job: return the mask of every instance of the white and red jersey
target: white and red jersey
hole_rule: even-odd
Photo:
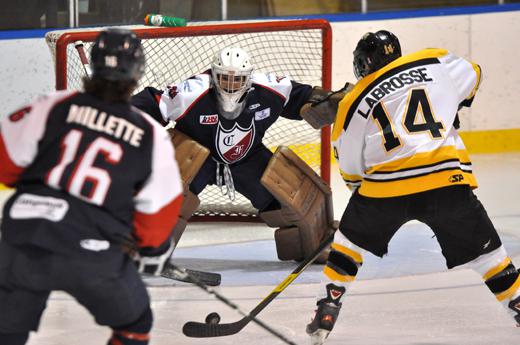
[[[426,49],[399,58],[381,69],[361,79],[340,103],[332,135],[333,146],[342,176],[349,187],[359,187],[359,194],[370,197],[391,197],[415,193],[447,186],[464,184],[473,187],[477,185],[467,151],[455,128],[458,121],[457,112],[460,106],[470,106],[479,85],[481,73],[479,66],[456,56],[443,49]]]
[[[167,88],[160,98],[159,105],[163,119],[170,121],[179,121],[189,112],[191,107],[207,94],[212,86],[211,74],[206,73],[197,75],[178,84],[169,86]],[[280,78],[273,74],[253,73],[250,79],[251,83],[256,85],[252,86],[263,88],[271,91],[273,95],[277,95],[283,102],[283,107],[289,101],[293,85],[289,78]]]
[[[28,244],[69,253],[86,251],[101,252],[117,246],[111,244],[129,240],[132,234],[140,247],[159,247],[167,241],[176,222],[182,201],[182,186],[178,167],[174,157],[174,148],[165,129],[148,115],[129,104],[105,102],[89,94],[73,92],[60,92],[42,97],[30,105],[2,119],[0,126],[0,182],[16,188],[16,192],[5,205],[2,226],[2,239],[14,244]]]

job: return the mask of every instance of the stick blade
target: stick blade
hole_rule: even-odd
[[[186,336],[198,338],[217,337],[233,335],[237,333],[248,323],[247,318],[245,323],[243,318],[242,320],[233,323],[223,324],[210,324],[192,321],[185,323],[183,327],[183,332]]]
[[[184,269],[186,273],[195,278],[201,282],[209,286],[219,286],[221,283],[221,274],[217,273],[202,271],[188,269]],[[166,265],[160,275],[166,278],[180,281],[189,283],[193,282],[184,274],[179,274],[179,272],[171,266]]]

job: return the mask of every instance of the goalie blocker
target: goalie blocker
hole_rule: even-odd
[[[282,209],[262,212],[258,215],[271,227],[278,227],[275,233],[275,237],[277,253],[280,260],[303,260],[317,249],[325,236],[334,230],[334,225],[331,189],[310,167],[293,152],[289,148],[281,146],[276,151],[270,161],[261,179],[262,185],[272,193],[282,206]],[[325,262],[328,252],[324,251],[317,261],[321,263]]]

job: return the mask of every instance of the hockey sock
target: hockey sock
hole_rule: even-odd
[[[113,327],[113,331],[112,336],[109,341],[107,345],[147,345],[150,338],[149,333],[152,327],[153,319],[152,313],[149,307],[136,321],[131,324],[123,326],[117,327]]]
[[[497,300],[501,302],[508,310],[519,324],[520,322],[520,306],[519,308],[520,300],[519,301],[520,293],[520,275],[519,273],[508,257],[503,261],[503,263],[491,270],[483,276],[486,285],[495,296]]]
[[[363,263],[362,253],[362,249],[351,242],[339,231],[337,231],[332,245],[331,246],[331,251],[323,271],[324,277],[322,284],[325,288],[321,289],[318,299],[319,300],[327,298],[328,289],[325,287],[331,283],[338,287],[342,287],[346,291],[351,283],[354,281],[357,274]]]
[[[490,253],[481,256],[469,264],[474,270],[481,274],[486,285],[496,298],[508,311],[520,325],[520,274],[509,258],[503,246]]]

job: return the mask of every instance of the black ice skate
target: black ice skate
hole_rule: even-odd
[[[307,325],[306,331],[311,337],[311,345],[322,345],[333,328],[338,316],[341,306],[340,300],[345,292],[345,287],[339,287],[331,283],[326,286],[327,290],[327,297],[318,301],[317,306],[316,314],[311,323]]]
[[[518,297],[510,301],[509,306],[509,307],[513,312],[514,315],[513,316],[515,320],[517,323],[517,327],[520,327],[520,296],[518,296]]]

